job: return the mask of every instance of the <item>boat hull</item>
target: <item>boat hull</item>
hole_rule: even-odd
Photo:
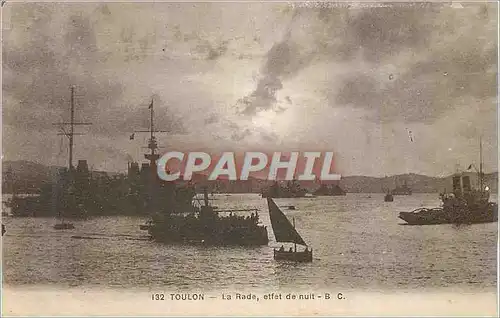
[[[293,251],[282,251],[274,249],[274,259],[278,261],[282,261],[301,262],[312,262],[312,250],[308,251],[297,252]]]
[[[490,223],[498,221],[497,205],[490,203],[487,207],[476,210],[469,210],[468,213],[459,214],[442,209],[424,209],[419,212],[399,212],[399,218],[407,222],[408,225],[426,225],[449,224],[467,224]]]
[[[154,241],[165,243],[195,245],[199,244],[217,246],[258,246],[267,245],[269,241],[268,236],[267,228],[263,226],[248,227],[244,227],[229,229],[216,226],[195,228],[187,226],[180,227],[176,227],[165,224],[154,224],[149,226],[148,231]]]

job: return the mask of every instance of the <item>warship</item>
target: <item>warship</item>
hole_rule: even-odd
[[[442,206],[437,208],[422,208],[409,212],[399,212],[399,218],[405,221],[410,225],[456,224],[468,224],[497,222],[498,218],[498,208],[496,203],[489,201],[490,196],[489,187],[485,186],[482,168],[482,146],[480,142],[480,167],[478,173],[478,184],[477,189],[472,189],[470,177],[464,173],[459,173],[452,176],[453,192],[449,193],[444,192],[439,195],[442,202]]]
[[[388,190],[384,197],[384,202],[393,202],[394,200],[393,194]]]
[[[280,185],[278,181],[276,181],[268,188],[262,191],[261,196],[264,198],[296,198],[305,197],[307,193],[307,190],[303,188],[294,180],[288,181],[286,185]]]
[[[152,177],[150,164],[144,163],[140,168],[138,162],[128,162],[128,175],[119,174],[111,175],[90,169],[86,160],[78,160],[78,164],[74,168],[73,161],[74,136],[83,134],[75,131],[75,127],[79,125],[90,125],[90,123],[76,122],[74,118],[75,105],[74,100],[74,87],[71,87],[71,113],[70,122],[56,123],[60,130],[59,135],[66,136],[69,141],[69,155],[67,167],[57,169],[56,173],[52,173],[50,182],[36,189],[37,195],[23,195],[14,189],[13,172],[7,174],[13,196],[6,203],[14,217],[56,217],[61,220],[61,224],[65,224],[64,220],[73,219],[82,219],[93,216],[116,215],[149,215],[146,213],[153,192],[149,185]],[[156,189],[155,198],[159,206],[173,203],[167,197],[172,194],[175,198],[176,208],[181,208],[187,211],[192,207],[192,200],[196,193],[193,184],[183,184],[171,190],[163,188]],[[156,141],[154,135],[150,140],[150,147],[155,147]],[[66,225],[61,225],[57,228],[66,229]],[[153,125],[147,132],[154,129]]]
[[[319,196],[345,196],[346,192],[337,184],[331,185],[330,186],[323,184],[321,184],[319,188],[314,192],[314,195]]]
[[[153,103],[149,107],[151,114],[150,129],[145,131],[137,131],[150,133],[147,148],[151,151],[144,156],[150,163],[143,163],[141,172],[144,176],[143,199],[139,202],[144,202],[143,210],[151,217],[146,224],[140,225],[140,229],[147,230],[153,241],[164,243],[199,244],[220,246],[225,245],[255,246],[268,244],[268,237],[267,228],[259,223],[258,209],[240,209],[220,210],[209,204],[208,191],[207,187],[203,188],[204,204],[197,204],[196,189],[192,184],[182,187],[178,187],[179,181],[166,181],[159,178],[157,171],[157,161],[160,157],[155,133],[160,132],[154,128]]]
[[[70,122],[53,123],[58,126],[60,131],[59,135],[67,137],[69,141],[69,150],[68,167],[59,169],[57,173],[53,176],[53,182],[45,185],[38,189],[38,195],[23,196],[19,194],[13,189],[13,195],[7,204],[11,209],[12,216],[40,216],[44,217],[49,216],[56,216],[60,222],[54,225],[54,229],[74,229],[73,224],[65,221],[66,219],[77,218],[85,218],[87,215],[87,202],[92,199],[89,194],[91,193],[88,180],[88,169],[86,172],[82,171],[84,161],[80,161],[76,169],[73,165],[74,136],[83,134],[75,132],[75,126],[82,125],[92,125],[89,123],[79,122],[75,122],[74,115],[74,87],[71,86]],[[11,170],[7,177],[13,179]]]
[[[391,192],[392,195],[412,195],[412,190],[407,184],[405,180],[403,183],[404,184],[400,186],[396,184],[396,187]]]

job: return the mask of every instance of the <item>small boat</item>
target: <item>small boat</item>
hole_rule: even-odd
[[[399,212],[399,218],[407,222],[406,224],[412,225],[461,224],[466,224],[489,223],[498,221],[498,207],[497,203],[489,201],[490,195],[489,187],[485,185],[483,170],[482,151],[482,143],[480,138],[480,166],[477,172],[478,178],[478,186],[475,190],[471,183],[471,176],[464,172],[455,174],[452,178],[453,193],[441,193],[440,198],[443,206],[434,208],[423,208],[417,209],[411,212]],[[468,170],[474,166],[471,164]]]
[[[268,205],[271,223],[276,241],[282,243],[294,243],[294,249],[290,248],[287,252],[283,246],[279,249],[274,249],[274,259],[279,260],[299,262],[312,262],[312,249],[308,249],[307,245],[295,228],[295,223],[293,218],[293,226],[291,223],[271,198],[267,198]],[[305,251],[297,251],[297,244],[305,246]]]
[[[62,230],[73,229],[75,228],[73,224],[71,223],[66,223],[62,222],[64,223],[58,223],[53,226],[54,229],[58,230]]]
[[[4,224],[1,225],[2,231],[2,235],[3,237],[6,231],[6,228]]]
[[[388,192],[385,196],[384,198],[384,202],[393,202],[394,199],[392,194]]]

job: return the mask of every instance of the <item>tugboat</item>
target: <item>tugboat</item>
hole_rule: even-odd
[[[452,224],[468,224],[498,222],[498,209],[497,204],[489,201],[490,194],[488,187],[484,185],[484,179],[482,169],[482,146],[480,142],[480,168],[478,172],[478,189],[472,189],[469,175],[459,174],[452,177],[453,187],[453,193],[448,194],[446,193],[439,194],[442,201],[442,207],[429,209],[427,208],[421,208],[411,212],[400,212],[399,218],[411,225]]]
[[[312,262],[312,249],[308,249],[307,245],[295,228],[295,220],[292,225],[284,214],[275,203],[272,198],[267,198],[267,200],[270,218],[274,234],[277,242],[284,243],[294,243],[294,249],[290,248],[287,252],[282,245],[278,250],[274,249],[274,259],[277,260],[300,262]],[[297,244],[305,246],[305,251],[297,251]]]
[[[321,184],[319,188],[314,192],[314,195],[319,196],[345,196],[346,192],[337,184],[328,186],[324,184]]]
[[[307,190],[303,188],[294,180],[288,182],[286,186],[281,186],[277,181],[271,186],[266,190],[264,190],[261,194],[263,198],[296,198],[305,197],[307,193]]]

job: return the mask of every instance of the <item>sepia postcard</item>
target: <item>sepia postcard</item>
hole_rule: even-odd
[[[149,1],[107,2],[99,1],[27,2],[2,0],[2,126],[1,316],[476,316],[498,316],[498,44],[499,2],[443,2]]]

